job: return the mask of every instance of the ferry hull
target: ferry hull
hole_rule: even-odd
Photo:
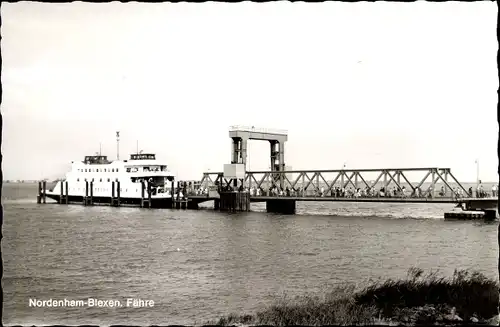
[[[172,208],[172,198],[151,198],[151,208]],[[141,198],[120,198],[120,205],[129,206],[141,206]],[[94,205],[98,204],[107,205],[111,205],[111,197],[105,197],[93,196],[92,199]],[[68,204],[84,204],[84,196],[69,195],[68,198]],[[61,196],[57,194],[46,193],[46,197],[54,200],[59,202]]]

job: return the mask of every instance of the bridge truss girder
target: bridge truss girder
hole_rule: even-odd
[[[445,190],[445,194],[451,197],[458,195],[459,190],[462,190],[464,195],[470,194],[458,181],[448,168],[401,168],[399,169],[355,169],[333,170],[305,170],[279,171],[262,171],[246,172],[244,182],[245,186],[249,189],[254,188],[260,189],[263,195],[269,195],[270,186],[285,192],[286,189],[303,192],[305,197],[310,191],[315,193],[320,192],[326,196],[333,196],[336,187],[345,188],[351,187],[355,190],[359,188],[369,190],[394,186],[399,189],[407,186],[413,195],[418,187],[422,196],[434,195],[437,184],[442,184]],[[206,173],[202,176],[201,188],[228,187],[232,181],[224,178],[222,172]],[[418,182],[409,182],[408,173],[424,173],[424,177]],[[377,175],[376,179],[370,183],[366,177],[368,173]],[[422,186],[427,182],[429,183],[423,191]],[[296,178],[290,177],[297,174]]]

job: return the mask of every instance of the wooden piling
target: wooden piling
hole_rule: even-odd
[[[93,205],[93,193],[94,189],[93,185],[93,181],[91,181],[90,184],[90,205]]]
[[[63,202],[63,183],[62,181],[58,182],[60,183],[60,193],[59,204],[62,204]]]
[[[141,208],[144,208],[144,201],[145,193],[144,195],[145,189],[144,181],[141,180],[141,202],[140,204]]]
[[[42,181],[38,182],[38,191],[37,200],[37,204],[40,204],[41,203],[42,191],[42,182],[40,182]]]
[[[66,193],[65,198],[65,204],[69,204],[69,188],[68,181],[65,181],[65,189]]]
[[[89,183],[86,179],[85,181],[85,190],[84,205],[86,206],[88,205],[89,189]]]
[[[121,185],[120,187],[120,181],[117,181],[117,206],[120,206],[121,188],[120,190]]]
[[[175,197],[174,190],[175,184],[173,183],[175,183],[173,179],[171,182],[171,194],[172,204],[172,208],[175,208],[174,203]]]
[[[46,182],[45,179],[42,183],[42,188],[43,192],[42,197],[42,201],[45,205],[46,201]]]
[[[147,185],[148,189],[148,206],[150,209],[152,205],[151,202],[151,194],[152,190],[151,188],[151,184],[149,181]]]
[[[111,188],[111,198],[110,205],[113,206],[115,205],[115,181],[110,182],[112,183]]]

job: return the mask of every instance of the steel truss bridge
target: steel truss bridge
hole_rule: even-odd
[[[289,191],[299,197],[319,196],[324,197],[338,197],[337,188],[357,190],[361,189],[366,192],[366,197],[374,190],[394,188],[400,193],[403,188],[408,191],[407,196],[423,198],[436,196],[438,192],[442,192],[440,197],[447,198],[467,197],[472,195],[455,177],[449,168],[400,168],[396,169],[370,169],[318,170],[296,170],[279,172],[275,171],[262,171],[246,172],[242,187],[248,190],[260,190],[260,196],[270,196]],[[223,188],[233,187],[235,180],[224,178],[224,174],[220,172],[205,172],[199,186],[203,188],[213,189],[214,187]],[[415,172],[424,174],[420,181],[412,183],[406,175]],[[370,179],[366,174],[372,174]],[[374,173],[376,178],[372,179]],[[436,188],[441,185],[441,189]]]
[[[481,210],[485,212],[497,207],[497,199],[478,194],[473,194],[475,190],[467,189],[453,175],[450,168],[431,167],[427,168],[342,169],[338,170],[287,170],[285,163],[285,143],[288,139],[288,132],[283,130],[260,129],[254,127],[232,126],[228,132],[232,142],[231,165],[243,165],[245,174],[236,179],[226,179],[223,172],[204,172],[200,184],[184,189],[189,201],[195,204],[214,199],[216,208],[220,203],[220,195],[236,191],[249,191],[249,202],[266,202],[269,211],[280,210],[290,205],[285,211],[294,211],[296,201],[333,201],[425,203],[456,203],[466,210]],[[268,142],[270,146],[270,154],[271,171],[246,171],[248,146],[248,140],[258,140]]]
[[[251,202],[262,202],[272,200],[318,201],[416,203],[455,203],[465,210],[477,210],[497,207],[497,199],[492,197],[478,198],[462,185],[452,173],[450,168],[432,168],[363,169],[323,170],[260,171],[246,172],[243,182],[235,187],[236,180],[224,178],[223,172],[205,172],[201,181],[195,189],[191,189],[187,194],[189,198],[199,203],[219,198],[216,191],[227,190],[248,190],[251,194],[250,198]],[[415,180],[415,176],[409,175],[421,175],[420,179]],[[348,191],[344,193],[338,192],[341,188]],[[383,195],[379,192],[382,188],[385,191]],[[204,194],[202,190],[212,191]],[[362,192],[355,192],[358,188]]]

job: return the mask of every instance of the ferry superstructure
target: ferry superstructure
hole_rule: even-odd
[[[171,183],[176,175],[169,171],[167,165],[156,160],[156,155],[152,153],[131,154],[129,160],[108,160],[107,156],[100,155],[85,156],[83,161],[72,162],[71,169],[66,175],[64,180],[58,181],[52,190],[46,190],[46,197],[59,201],[60,196],[61,182],[66,196],[65,184],[68,183],[68,202],[82,202],[86,194],[86,186],[92,182],[92,193],[93,201],[97,203],[109,203],[111,200],[113,183],[115,187],[115,195],[117,191],[118,180],[120,187],[120,201],[124,204],[139,204],[142,197],[142,185],[145,185],[144,197],[148,197],[148,189],[151,189],[151,206],[169,208],[172,204]]]

